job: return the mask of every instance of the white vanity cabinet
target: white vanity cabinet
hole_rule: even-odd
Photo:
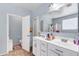
[[[76,52],[71,50],[61,47],[58,46],[53,44],[48,43],[48,56],[77,56],[79,54]]]
[[[36,38],[33,38],[33,54],[36,56],[40,56],[40,40]]]
[[[63,46],[62,44],[59,44],[62,43],[62,42],[59,43],[58,42],[52,41],[52,42],[51,41],[44,40],[44,38],[36,37],[33,38],[33,54],[37,56],[79,56],[79,52],[78,52],[78,49],[76,50],[75,49],[72,49],[72,48],[79,48],[77,46],[73,46],[71,45],[69,46],[69,44],[64,44]],[[71,47],[71,48],[70,48]]]

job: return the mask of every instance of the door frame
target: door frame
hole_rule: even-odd
[[[6,17],[7,15],[7,54],[9,52],[8,41],[10,40],[9,37],[9,16],[15,16],[22,17],[16,14],[7,13]],[[12,40],[12,42],[13,42],[13,41]],[[12,48],[13,50],[13,47]]]

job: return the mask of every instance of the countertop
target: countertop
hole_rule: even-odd
[[[50,41],[49,40],[45,40],[45,38],[37,36],[33,37],[36,38],[40,40],[42,40],[49,43],[56,45],[60,47],[62,47],[76,52],[79,52],[79,46],[74,44],[73,42],[69,41],[67,43],[63,42],[59,39],[55,39]]]

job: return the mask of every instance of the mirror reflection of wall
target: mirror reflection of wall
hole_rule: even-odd
[[[37,25],[36,25],[36,19],[33,19],[33,34],[35,36],[37,31],[36,29],[37,28]],[[36,32],[35,31],[36,31]]]
[[[63,32],[68,33],[77,33],[78,31],[78,14],[76,13],[77,14],[73,14],[61,17],[52,19],[52,21],[54,25],[56,28],[54,28],[55,30],[55,32],[58,32],[56,30],[60,30],[60,32],[61,32],[65,33]]]
[[[45,14],[47,15],[42,15],[40,18],[40,31],[43,32],[48,32],[49,30],[50,25],[52,24],[52,20],[49,15]]]
[[[40,22],[40,31],[43,32],[43,25],[44,23],[42,19]]]
[[[39,35],[40,31],[40,21],[38,16],[37,16],[33,18],[33,36],[35,36]]]

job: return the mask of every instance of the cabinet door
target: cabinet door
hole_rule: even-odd
[[[37,42],[36,38],[33,38],[33,54],[36,55],[37,55]]]
[[[33,54],[37,56],[40,56],[40,40],[36,38],[33,38]]]
[[[37,39],[37,56],[40,56],[40,40]]]

